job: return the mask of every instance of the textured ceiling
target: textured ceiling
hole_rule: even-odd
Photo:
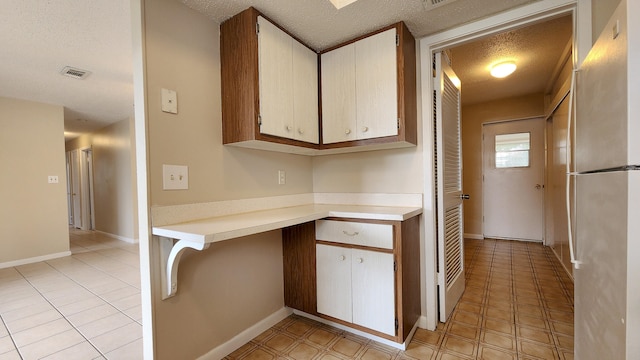
[[[73,0],[2,0],[0,18],[0,96],[23,99],[65,106],[65,131],[78,132],[90,131],[127,118],[133,114],[132,60],[130,6],[129,0],[105,0],[95,1]],[[66,66],[72,66],[93,72],[84,81],[63,76],[59,73]]]
[[[0,96],[64,105],[65,111],[65,131],[78,133],[92,131],[114,122],[128,118],[133,112],[132,67],[130,7],[129,0],[3,0],[0,20]],[[315,49],[320,50],[398,21],[404,21],[416,38],[437,32],[509,9],[531,3],[536,0],[456,0],[427,12],[419,0],[360,0],[337,11],[328,0],[178,0],[220,23],[250,6],[255,7]],[[454,65],[463,81],[463,100],[473,98],[475,91],[486,97],[492,87],[476,68],[487,66],[478,59],[489,59],[492,50],[509,51],[537,67],[541,59],[553,59],[554,55],[544,55],[550,49],[532,45],[513,47],[506,40],[526,35],[503,35],[498,46],[481,45],[480,50],[472,48],[458,52],[454,50]],[[62,76],[58,73],[65,65],[92,71],[91,76],[82,81]],[[523,91],[519,85],[530,84],[542,77],[539,73],[514,83],[511,79],[501,82],[511,87],[493,95]],[[565,40],[560,41],[556,33],[547,33],[560,49],[566,44]],[[524,74],[528,71],[523,62],[516,74]],[[465,62],[468,55],[477,62]],[[543,71],[549,71],[547,64]]]
[[[413,35],[418,38],[509,9],[531,3],[537,0],[450,0],[446,5],[440,6],[430,11],[426,11],[421,0],[359,0],[338,10],[327,0],[225,0],[179,0],[188,6],[208,16],[215,21],[220,23],[243,10],[252,6],[286,29],[315,50],[321,50],[399,21],[404,21]]]
[[[552,77],[555,69],[572,35],[572,19],[570,15],[520,29],[499,34],[456,47],[451,49],[452,67],[462,82],[462,100],[465,105],[483,102],[496,99],[544,92]],[[508,60],[514,60],[519,68],[511,75],[502,79],[495,79],[488,73],[492,64]]]

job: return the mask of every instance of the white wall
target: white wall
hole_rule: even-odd
[[[66,151],[91,147],[93,158],[95,230],[114,235],[128,241],[132,241],[138,238],[136,203],[137,203],[134,191],[135,173],[132,169],[132,163],[135,164],[132,148],[132,136],[131,127],[132,119],[126,119],[110,125],[95,132],[83,135],[66,143]]]
[[[69,241],[67,214],[63,107],[21,100],[0,97],[0,164],[3,168],[0,173],[0,235],[2,250],[0,254],[0,267],[31,258],[68,255]],[[51,185],[46,181],[49,175],[58,176],[59,182]]]

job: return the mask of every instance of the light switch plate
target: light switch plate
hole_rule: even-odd
[[[169,113],[177,114],[177,95],[176,91],[172,90],[165,89],[161,89],[162,95],[162,111]]]
[[[188,190],[188,166],[176,165],[168,165],[164,164],[163,167],[163,190]]]

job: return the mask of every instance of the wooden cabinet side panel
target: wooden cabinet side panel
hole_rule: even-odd
[[[285,228],[282,230],[283,248],[284,295],[285,305],[289,307],[303,311],[310,314],[316,314],[316,259],[315,226],[315,222],[311,222]]]
[[[399,137],[412,144],[417,144],[417,99],[416,78],[417,74],[416,65],[416,48],[415,39],[409,31],[404,23],[399,23],[398,28],[401,45],[397,53],[398,71],[398,117],[400,121]]]
[[[402,305],[402,340],[406,339],[412,328],[421,315],[420,253],[420,224],[419,222],[420,216],[416,216],[402,222],[401,231],[400,264],[399,271],[401,271],[401,297],[400,301]]]
[[[221,35],[220,43],[221,65],[222,122],[223,144],[249,140],[255,138],[257,127],[258,106],[259,102],[258,93],[258,51],[256,31],[257,10],[250,8],[224,22],[220,28]]]

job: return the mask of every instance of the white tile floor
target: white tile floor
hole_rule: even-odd
[[[63,359],[142,359],[142,339],[139,262],[138,245],[134,245],[93,232],[70,230],[70,245],[73,256],[10,268],[0,269],[0,360]]]

